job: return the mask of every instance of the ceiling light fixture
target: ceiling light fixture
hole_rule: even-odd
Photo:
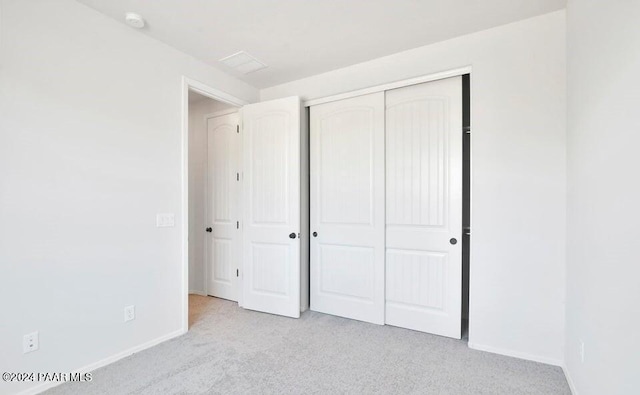
[[[145,26],[145,22],[144,20],[139,14],[131,12],[127,12],[125,15],[125,20],[128,25],[135,28],[140,29],[144,27]]]

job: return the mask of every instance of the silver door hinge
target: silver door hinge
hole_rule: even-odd
[[[463,230],[463,234],[466,234],[464,235],[470,236],[471,234],[471,228],[469,227],[464,227]]]
[[[237,181],[239,181],[239,173],[237,173]]]
[[[236,276],[239,277],[239,269],[237,269],[236,272]]]
[[[239,221],[237,221],[237,229],[239,229]]]
[[[471,134],[471,127],[469,126],[464,126],[463,128],[463,132],[467,134]]]
[[[239,133],[239,125],[237,125],[237,133]]]

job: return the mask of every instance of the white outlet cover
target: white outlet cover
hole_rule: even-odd
[[[159,213],[156,217],[156,226],[159,227],[171,227],[175,226],[175,215],[172,213]]]
[[[126,306],[124,309],[124,322],[127,322],[135,319],[135,306],[133,305],[129,306]]]
[[[35,351],[39,349],[39,333],[36,331],[31,333],[23,335],[23,353],[27,353]]]

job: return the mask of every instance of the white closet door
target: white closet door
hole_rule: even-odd
[[[240,259],[240,232],[236,225],[239,220],[239,195],[240,191],[238,178],[239,166],[239,134],[237,133],[238,119],[237,112],[208,120],[207,216],[208,220],[207,228],[208,294],[214,296],[235,301],[238,301],[238,282],[237,271]]]
[[[312,233],[311,242],[311,310],[379,324],[384,324],[384,103],[384,92],[372,94],[310,107],[310,220]]]
[[[298,236],[300,229],[300,102],[298,96],[244,106],[242,111],[243,167],[244,174],[243,183],[244,220],[241,225],[243,229],[243,308],[299,318],[300,310],[300,244]]]
[[[386,216],[387,220],[386,241],[386,324],[457,338],[461,337],[462,231],[462,87],[461,76],[393,90],[386,91]]]

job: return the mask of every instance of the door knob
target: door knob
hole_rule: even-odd
[[[313,232],[312,236],[313,234],[313,237],[317,237],[318,233],[317,235],[317,232]]]
[[[454,245],[457,244],[457,239],[455,238],[451,238],[450,240],[450,244]]]
[[[207,232],[211,233],[212,232],[212,228],[211,227],[207,227],[206,229],[206,233]]]
[[[290,233],[289,236],[289,238],[294,239],[296,238],[296,234],[294,233]]]

